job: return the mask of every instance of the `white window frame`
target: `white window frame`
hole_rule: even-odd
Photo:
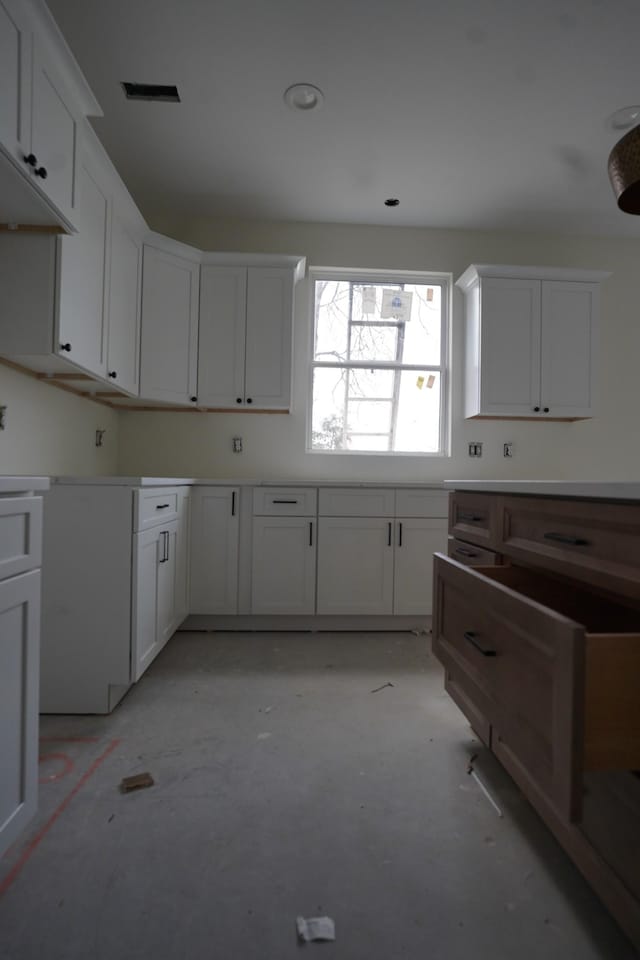
[[[453,275],[449,273],[348,268],[314,266],[308,269],[309,285],[309,314],[311,321],[308,374],[307,375],[308,387],[306,429],[306,453],[337,456],[442,458],[451,457],[451,406],[450,373],[451,311]],[[356,283],[394,284],[403,283],[439,286],[441,290],[441,349],[439,365],[396,364],[388,361],[377,362],[372,365],[381,369],[415,369],[425,373],[431,371],[440,373],[440,407],[439,446],[437,451],[424,452],[408,451],[374,451],[313,449],[312,444],[313,397],[313,372],[318,368],[372,367],[371,362],[363,361],[347,364],[318,361],[314,359],[315,329],[315,285],[317,280],[350,281]]]

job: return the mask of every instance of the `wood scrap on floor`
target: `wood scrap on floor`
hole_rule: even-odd
[[[120,784],[120,789],[122,793],[126,793],[150,787],[154,785],[154,780],[149,772],[142,773],[123,778]]]

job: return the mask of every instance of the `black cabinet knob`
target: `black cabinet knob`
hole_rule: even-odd
[[[540,407],[538,406],[536,406],[533,408],[534,412],[538,412],[540,411]]]
[[[37,158],[32,152],[23,158],[25,163],[30,166],[35,167],[37,164]]]
[[[60,343],[60,348],[62,351],[71,352],[71,344],[69,343]]]
[[[197,396],[193,396],[189,399],[191,399],[191,402],[197,402]]]
[[[247,404],[251,404],[252,402],[252,398],[249,397],[245,399]]]
[[[243,398],[239,397],[236,400],[237,405],[242,403],[242,399]]]
[[[108,376],[113,379],[117,378],[117,372],[115,371],[109,371]]]
[[[40,168],[35,169],[35,175],[43,179],[43,180],[47,178],[48,174],[46,168],[42,167],[38,167]]]
[[[543,412],[547,413],[549,412],[549,408],[548,407],[544,407],[543,410]]]

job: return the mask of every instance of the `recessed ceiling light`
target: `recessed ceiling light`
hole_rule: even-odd
[[[284,93],[283,98],[286,104],[292,109],[305,112],[320,108],[324,101],[324,94],[319,88],[313,85],[305,83],[300,83],[290,86]]]
[[[610,118],[610,125],[617,130],[624,130],[640,124],[640,105],[633,105],[617,110]]]
[[[388,207],[395,207],[399,206],[400,201],[396,198],[389,198],[384,201],[384,205]]]

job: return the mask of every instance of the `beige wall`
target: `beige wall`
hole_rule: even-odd
[[[235,414],[121,413],[119,472],[178,476],[407,480],[453,477],[640,479],[640,446],[636,443],[638,410],[637,363],[640,356],[640,324],[636,305],[640,242],[538,235],[338,225],[194,220],[187,222],[153,222],[153,229],[209,250],[302,254],[310,265],[445,271],[456,279],[471,262],[566,266],[610,270],[613,275],[602,288],[601,415],[593,421],[571,424],[463,421],[462,416],[462,304],[457,289],[454,293],[452,343],[452,455],[449,459],[313,454],[305,453],[305,427],[310,327],[308,282],[299,285],[296,300],[293,403],[291,416]],[[469,440],[484,442],[483,459],[469,460],[465,447]],[[513,441],[515,450],[513,461],[502,458],[502,442]],[[243,437],[245,453],[232,454],[231,441],[236,434]]]
[[[5,405],[6,428],[0,432],[0,474],[24,475],[109,474],[118,473],[118,414],[102,405],[74,396],[0,364],[0,404]],[[98,428],[106,430],[103,447],[95,448],[95,432]]]

